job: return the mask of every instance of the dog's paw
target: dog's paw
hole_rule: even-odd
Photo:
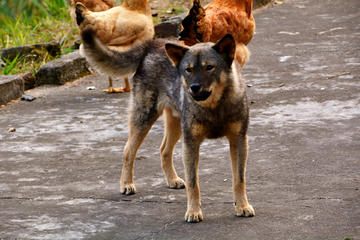
[[[199,222],[203,220],[203,216],[201,211],[197,212],[193,211],[187,211],[185,215],[185,221],[189,222],[190,223],[194,223]]]
[[[175,179],[171,181],[169,181],[169,184],[168,184],[171,189],[178,189],[185,188],[185,181],[183,180],[184,179],[179,178]]]
[[[122,194],[131,195],[136,193],[136,188],[134,184],[125,184],[125,185],[120,187],[120,191]]]
[[[248,206],[236,207],[237,215],[237,216],[242,217],[251,217],[255,216],[255,212],[252,206],[250,205],[246,205]]]

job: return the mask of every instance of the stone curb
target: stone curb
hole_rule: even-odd
[[[36,74],[36,85],[44,85],[46,84],[61,85],[67,82],[72,81],[79,78],[91,73],[88,68],[88,64],[85,58],[80,55],[79,50],[75,50],[74,52],[64,55],[57,59],[42,66]],[[0,105],[6,104],[12,100],[19,98],[23,94],[25,90],[32,87],[25,88],[27,73],[23,76],[15,75],[0,75]]]
[[[160,38],[173,37],[179,36],[179,34],[181,30],[181,26],[182,20],[186,17],[187,13],[188,12],[184,13],[175,17],[164,19],[162,23],[155,25],[154,29],[155,29],[156,36]]]
[[[21,46],[4,49],[3,48],[0,52],[1,57],[8,60],[10,62],[14,60],[18,54],[21,56],[36,58],[45,53],[49,53],[50,55],[54,57],[61,54],[61,47],[59,43],[54,41],[49,43],[41,44],[36,44]]]
[[[82,77],[91,73],[88,68],[88,64],[85,58],[81,56],[79,50],[74,51],[74,52],[64,55],[57,59],[42,66],[36,74],[36,81],[37,85],[51,84],[56,85],[61,85],[67,82],[72,81],[78,78]]]
[[[19,98],[24,92],[24,81],[21,77],[21,76],[13,75],[9,75],[9,76],[5,75],[1,75],[0,78],[0,105],[6,104],[12,100]]]

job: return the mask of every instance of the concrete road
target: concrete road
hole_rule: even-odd
[[[186,207],[186,191],[167,188],[160,164],[159,149],[163,134],[161,119],[155,124],[139,151],[135,166],[135,182],[138,194],[128,196],[118,193],[124,145],[128,136],[127,121],[127,107],[130,94],[106,94],[100,90],[107,87],[107,77],[96,74],[60,87],[42,87],[27,91],[38,98],[31,102],[19,101],[0,108],[0,239],[292,239],[360,239],[360,2],[356,0],[291,0],[256,12],[257,32],[249,46],[253,56],[242,71],[246,79],[251,115],[249,134],[250,148],[247,170],[247,193],[257,215],[252,218],[236,217],[232,197],[229,145],[226,139],[205,141],[201,147],[199,172],[204,221],[195,225],[184,222]],[[180,176],[184,177],[179,143],[174,154],[175,166]],[[116,87],[123,85],[121,80],[114,83]],[[95,85],[95,91],[86,89]]]

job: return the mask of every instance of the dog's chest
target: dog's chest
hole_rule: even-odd
[[[198,128],[202,129],[202,133],[199,135],[203,135],[207,138],[213,139],[214,138],[219,138],[225,136],[229,131],[228,127],[229,123],[226,119],[222,119],[210,118],[210,117],[206,119],[194,119],[193,124],[193,129]]]
[[[226,124],[221,124],[214,125],[216,124],[213,124],[209,125],[203,125],[203,127],[205,130],[205,134],[206,138],[213,139],[222,137],[227,135],[228,131]]]
[[[244,131],[244,126],[246,129],[246,115],[242,115],[240,111],[219,111],[211,112],[203,111],[199,111],[189,112],[188,110],[186,115],[182,117],[182,123],[184,134],[190,133],[191,135],[200,137],[201,138],[207,138],[211,139],[218,138],[232,134],[236,134],[240,132]]]
[[[195,102],[186,92],[183,88],[178,89],[180,94],[176,94],[172,95],[172,99],[179,104],[177,106],[181,115],[181,123],[183,132],[185,135],[189,133],[190,135],[197,136],[200,138],[219,138],[225,136],[229,136],[229,134],[235,134],[246,131],[248,116],[248,109],[245,103],[246,97],[231,99],[227,98],[220,101],[219,102],[216,108],[207,108]]]

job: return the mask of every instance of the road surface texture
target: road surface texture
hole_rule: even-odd
[[[119,193],[119,183],[124,145],[128,136],[127,111],[130,93],[108,94],[100,91],[108,86],[107,76],[95,74],[59,87],[40,87],[26,92],[37,97],[33,102],[17,101],[0,108],[0,239],[235,239],[360,239],[360,8],[360,0],[290,0],[255,12],[257,27],[255,36],[249,46],[253,56],[242,71],[246,79],[250,113],[249,144],[250,148],[247,169],[247,194],[256,214],[253,218],[236,217],[233,201],[229,148],[227,138],[205,141],[201,146],[199,173],[204,221],[191,225],[183,220],[186,210],[186,189],[175,190],[167,188],[160,163],[159,149],[164,132],[161,119],[155,124],[139,150],[135,166],[136,195],[127,196]],[[175,166],[180,177],[184,177],[179,143],[174,152]],[[116,87],[123,85],[122,79],[114,83]],[[95,91],[86,89],[95,85]]]

